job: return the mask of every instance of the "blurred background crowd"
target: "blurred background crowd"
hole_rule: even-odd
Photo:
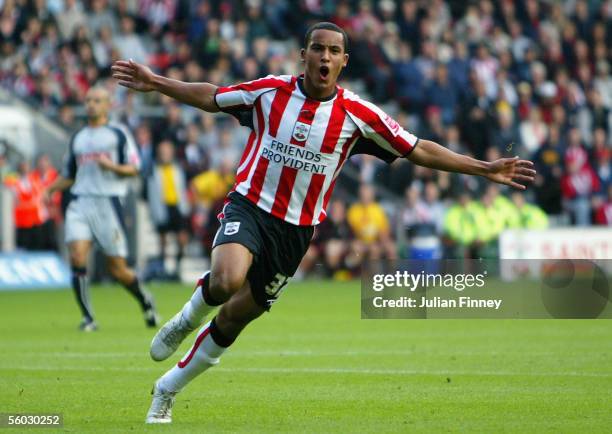
[[[165,253],[166,234],[177,233],[178,260],[189,242],[196,240],[207,254],[216,228],[215,214],[233,181],[233,174],[248,132],[228,116],[207,114],[155,94],[132,94],[109,80],[111,63],[125,57],[150,65],[156,72],[181,80],[230,84],[272,74],[299,74],[299,51],[306,28],[315,21],[328,20],[342,26],[350,37],[350,61],[340,83],[379,105],[414,134],[436,141],[456,151],[487,160],[515,155],[534,160],[539,175],[527,194],[514,194],[477,178],[428,170],[401,160],[389,166],[373,157],[359,156],[350,159],[329,211],[302,266],[305,272],[324,262],[323,272],[341,276],[356,269],[365,258],[496,256],[496,241],[503,229],[574,225],[612,225],[611,103],[612,0],[494,0],[466,1],[418,0],[0,0],[0,85],[71,132],[84,122],[84,93],[95,83],[102,82],[114,96],[113,119],[128,126],[140,148],[142,159],[142,197],[147,201]],[[23,216],[15,214],[18,230],[44,226],[49,219],[61,225],[60,197],[42,205],[36,195],[54,175],[53,162],[43,155],[34,163],[8,158],[11,142],[0,146],[0,171],[4,185],[14,191]],[[42,235],[36,248],[48,248],[53,241]],[[164,221],[165,208],[173,206],[173,222]],[[32,248],[19,235],[16,240],[25,248]]]

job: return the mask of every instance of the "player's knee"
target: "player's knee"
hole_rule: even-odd
[[[242,274],[229,269],[222,269],[220,270],[212,270],[210,280],[210,290],[213,296],[222,298],[223,300],[227,300],[243,286],[246,276],[242,275]]]
[[[71,251],[69,254],[69,258],[71,266],[76,267],[85,267],[86,265],[86,256],[81,253],[82,252],[76,251]]]

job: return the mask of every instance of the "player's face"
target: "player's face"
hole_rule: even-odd
[[[109,106],[109,98],[107,93],[99,89],[92,89],[87,93],[85,101],[88,118],[93,119],[97,119],[106,116],[108,112]]]
[[[344,50],[344,42],[342,34],[335,31],[323,29],[319,29],[312,32],[310,40],[307,47],[301,51],[302,59],[305,65],[305,84],[310,92],[315,93],[311,96],[318,98],[323,98],[331,95],[334,91],[337,79],[343,68],[347,65],[348,59],[348,55]]]

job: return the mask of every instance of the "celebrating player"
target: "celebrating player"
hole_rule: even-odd
[[[157,327],[157,316],[151,295],[142,289],[137,276],[128,267],[125,259],[128,253],[121,201],[128,189],[128,178],[138,174],[139,158],[135,143],[119,128],[108,123],[108,111],[110,107],[110,96],[105,88],[95,87],[89,90],[86,96],[88,124],[75,133],[71,142],[63,173],[49,188],[46,195],[50,195],[55,191],[69,189],[74,197],[67,207],[65,229],[72,271],[72,286],[83,317],[79,328],[84,331],[95,331],[97,327],[89,299],[86,264],[94,238],[107,256],[109,271],[138,301],[143,312],[147,326]]]
[[[152,403],[146,419],[148,423],[171,423],[171,411],[176,393],[203,371],[217,364],[221,356],[248,324],[270,308],[295,272],[310,242],[314,226],[322,221],[337,177],[347,157],[357,149],[389,160],[404,156],[416,164],[438,169],[483,176],[493,181],[523,189],[521,182],[533,180],[532,162],[515,159],[503,159],[487,162],[457,154],[433,142],[415,137],[376,106],[337,85],[337,78],[349,60],[347,35],[342,29],[331,23],[317,23],[307,31],[301,57],[305,72],[300,77],[272,76],[228,87],[220,87],[207,83],[186,83],[156,75],[147,67],[132,61],[117,61],[111,69],[119,84],[138,91],[157,91],[208,112],[224,111],[236,117],[252,130],[238,168],[236,182],[219,217],[221,225],[213,244],[211,270],[201,277],[190,300],[155,336],[150,347],[153,360],[164,360],[174,353],[186,336],[203,322],[204,317],[216,307],[221,306],[216,316],[201,328],[189,353],[155,383]]]

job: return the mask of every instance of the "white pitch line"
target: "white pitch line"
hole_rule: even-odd
[[[443,376],[486,376],[505,377],[509,376],[526,377],[579,377],[612,378],[612,373],[593,373],[572,371],[568,372],[546,372],[542,373],[532,372],[486,371],[479,371],[475,372],[464,371],[390,369],[346,368],[263,368],[217,367],[214,371],[250,373],[285,374],[307,373],[312,374],[348,374],[371,375],[409,376],[418,375]],[[162,367],[127,367],[123,368],[115,367],[69,366],[54,367],[46,366],[0,366],[0,370],[35,371],[44,371],[63,372],[67,371],[124,372],[162,372]]]
[[[506,352],[476,351],[463,351],[435,352],[424,350],[400,350],[378,351],[349,350],[345,351],[333,351],[289,350],[280,351],[268,350],[261,351],[239,350],[239,351],[227,353],[226,357],[237,358],[262,357],[301,357],[305,356],[314,357],[370,356],[402,356],[417,355],[421,356],[425,355],[441,357],[464,356],[505,356]],[[101,358],[144,357],[148,357],[148,351],[144,350],[140,352],[44,352],[44,357],[65,358],[90,358],[94,359]],[[531,352],[530,356],[551,356],[559,353],[551,352]],[[39,356],[42,352],[28,352],[20,354],[27,356]]]

